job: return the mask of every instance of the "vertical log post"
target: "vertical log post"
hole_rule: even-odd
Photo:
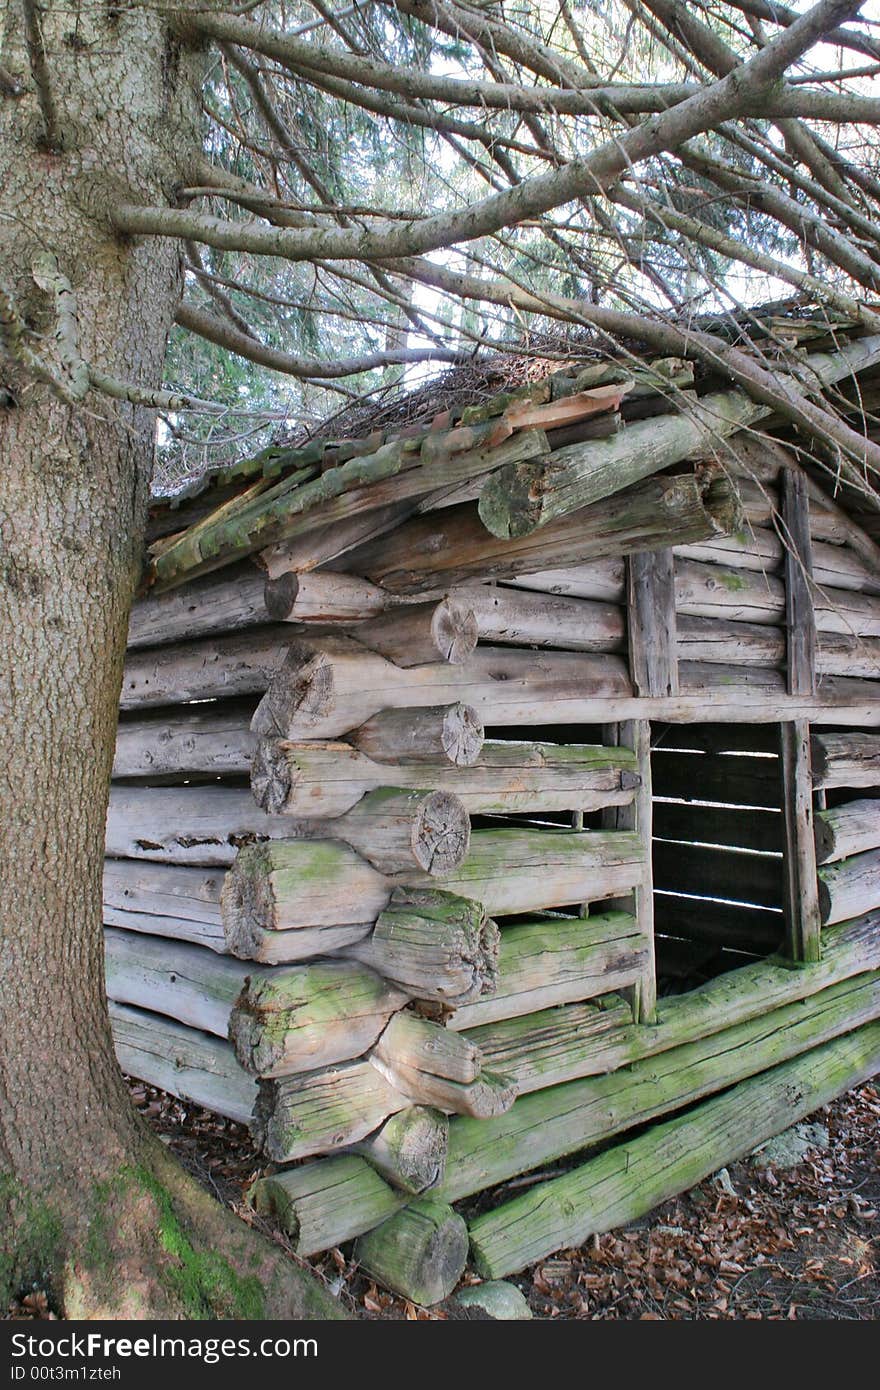
[[[787,683],[789,695],[815,696],[816,692],[816,621],[811,593],[812,557],[809,516],[809,499],[806,476],[799,470],[785,467],[781,472],[783,542],[785,549],[785,579],[787,654]]]
[[[820,934],[821,924],[818,896],[817,867],[813,820],[812,784],[809,723],[804,720],[782,722],[780,729],[780,749],[783,784],[784,851],[783,867],[784,883],[785,952],[792,960],[803,963],[818,962],[821,953]]]
[[[672,548],[660,550],[634,553],[627,557],[627,605],[629,657],[632,681],[638,695],[664,697],[679,693],[674,570],[674,560]]]
[[[632,748],[636,755],[639,784],[633,801],[626,806],[608,807],[603,812],[603,828],[636,831],[646,850],[645,879],[628,898],[614,901],[607,906],[621,908],[634,914],[644,938],[646,953],[642,975],[629,993],[635,1023],[648,1023],[654,1021],[656,1009],[656,968],[655,964],[652,854],[652,792],[650,752],[651,740],[650,721],[634,720],[603,727],[603,740],[614,745]]]

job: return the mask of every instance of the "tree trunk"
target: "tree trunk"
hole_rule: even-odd
[[[115,1059],[103,986],[101,887],[104,824],[129,610],[139,572],[155,413],[91,395],[84,406],[66,404],[6,355],[0,362],[0,681],[4,694],[0,759],[4,824],[0,934],[4,983],[0,1008],[0,1305],[37,1281],[60,1311],[70,1317],[201,1317],[337,1315],[336,1303],[217,1205],[178,1168],[137,1120]],[[3,64],[23,80],[25,96],[0,102],[0,184],[4,191],[0,249],[4,286],[46,357],[57,351],[53,301],[36,286],[31,269],[37,253],[52,252],[76,295],[80,355],[98,371],[152,388],[160,384],[167,335],[181,287],[180,252],[172,241],[122,242],[110,234],[105,211],[114,195],[165,203],[198,153],[200,56],[179,43],[163,16],[148,8],[77,7],[74,44],[71,13],[56,5],[39,11],[53,102],[37,101],[19,4],[1,10]]]

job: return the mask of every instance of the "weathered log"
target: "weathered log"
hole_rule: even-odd
[[[110,1000],[162,1014],[189,1026],[227,1039],[231,1011],[247,977],[248,967],[242,963],[192,945],[152,939],[143,935],[107,927],[104,932],[106,988]]]
[[[229,1043],[150,1012],[111,1002],[109,1006],[115,1052],[123,1071],[171,1094],[241,1123],[250,1125],[259,1084],[241,1068]]]
[[[815,816],[815,839],[818,863],[824,864],[880,847],[880,799],[859,799],[836,807],[818,811]]]
[[[483,1120],[490,1119],[505,1113],[511,1108],[519,1091],[510,1077],[485,1071],[468,1084],[456,1081],[395,1061],[388,1061],[374,1052],[369,1056],[372,1063],[387,1081],[416,1104],[432,1106],[449,1113],[464,1115]]]
[[[582,1244],[589,1237],[635,1219],[678,1192],[695,1186],[721,1165],[732,1162],[852,1086],[874,1075],[880,1066],[880,1025],[871,1024],[850,1035],[836,1040],[741,1083],[689,1113],[657,1127],[566,1174],[542,1184],[470,1222],[470,1241],[478,1271],[489,1279],[511,1273],[563,1246]]]
[[[237,995],[229,1020],[229,1036],[241,1065],[255,1076],[277,1076],[307,1071],[360,1057],[382,1033],[394,1012],[407,1004],[408,996],[368,969],[353,962],[319,960],[306,965],[250,974]]]
[[[437,1192],[450,1202],[630,1129],[660,1115],[670,1113],[852,1029],[880,1014],[880,992],[875,974],[832,987],[807,1001],[788,1005],[721,1032],[666,1051],[608,1075],[597,1075],[521,1095],[506,1116],[480,1123],[464,1117],[451,1121],[447,1173]]]
[[[292,1168],[258,1180],[248,1191],[248,1201],[258,1213],[276,1222],[291,1242],[298,1255],[307,1256],[340,1245],[385,1220],[405,1204],[407,1196],[389,1186],[365,1159],[351,1154],[341,1154]]]
[[[352,958],[363,962],[416,997],[452,1005],[472,1001],[495,989],[500,933],[480,903],[443,891],[395,888],[388,906],[381,912],[371,936],[349,948]]]
[[[229,633],[268,622],[269,618],[264,601],[264,575],[248,560],[217,575],[193,581],[172,592],[157,596],[150,594],[132,604],[127,647],[133,649],[183,641],[216,633]]]
[[[258,1142],[274,1161],[289,1161],[347,1147],[369,1135],[391,1115],[407,1107],[410,1100],[393,1088],[368,1061],[352,1061],[327,1069],[260,1082],[254,1113],[253,1130]]]
[[[265,931],[288,932],[319,926],[342,926],[373,921],[387,904],[391,892],[386,879],[350,848],[337,841],[293,841],[285,840],[244,847],[224,881],[221,900],[222,918],[230,951],[247,956]]]
[[[809,520],[808,490],[806,476],[801,469],[783,469],[780,475],[782,511],[778,525],[785,545],[784,568],[787,683],[789,695],[815,695],[817,681],[817,626],[812,593],[813,560]],[[812,853],[812,834],[809,847]]]
[[[394,1015],[376,1042],[373,1054],[391,1066],[400,1065],[466,1084],[476,1080],[481,1071],[482,1059],[479,1049],[462,1035],[406,1010],[402,1010]]]
[[[413,787],[427,782],[438,790],[452,791],[469,814],[527,811],[596,810],[606,806],[627,804],[632,798],[637,777],[632,750],[591,745],[569,745],[498,741],[485,743],[479,756],[467,766],[457,766],[446,761],[400,763],[392,769],[339,742],[264,740],[259,746],[253,763],[252,786],[259,805],[273,814],[321,817],[341,817],[368,793],[392,780],[396,786]]]
[[[740,390],[715,393],[689,401],[689,409],[630,424],[609,438],[574,444],[538,459],[503,465],[488,481],[480,497],[480,515],[489,532],[498,537],[526,535],[566,515],[624,490],[640,480],[700,453],[717,458],[720,442],[772,413],[768,405],[752,400]],[[851,367],[845,351],[840,359],[817,353],[805,359],[826,384],[850,372]],[[860,344],[855,348],[861,360],[870,360]]]
[[[182,645],[176,644],[134,652],[126,659],[120,702],[121,708],[125,709],[184,703],[189,701],[223,699],[265,690],[272,676],[282,665],[290,639],[289,629],[269,626],[244,635],[221,635]]]
[[[625,636],[624,612],[620,606],[579,598],[537,593],[494,585],[473,584],[454,590],[455,597],[473,612],[479,639],[484,642],[590,652],[610,652],[622,650]]]
[[[353,1256],[363,1270],[380,1283],[419,1305],[429,1305],[440,1302],[451,1293],[463,1273],[468,1253],[467,1229],[462,1218],[446,1205],[430,1198],[419,1198],[410,1203],[395,1215],[357,1240]]]
[[[479,1047],[488,1065],[513,1077],[523,1095],[585,1076],[613,1073],[641,1060],[771,1014],[776,1009],[813,996],[832,985],[880,967],[880,915],[826,929],[823,935],[823,961],[795,971],[779,956],[725,973],[693,991],[659,999],[654,1027],[633,1024],[630,1009],[618,995],[611,994],[587,1003],[569,1004],[469,1029],[466,1036]],[[781,940],[782,922],[777,914],[776,945]]]
[[[572,567],[554,568],[509,578],[505,582],[516,589],[618,603],[625,603],[626,593],[625,560],[612,558],[600,558]]]
[[[193,773],[207,773],[213,775],[243,774],[249,770],[255,741],[249,727],[254,708],[253,701],[184,711],[163,711],[161,715],[122,721],[118,727],[113,777],[181,777]]]
[[[668,546],[653,551],[634,554],[627,559],[627,626],[629,659],[633,685],[638,695],[653,697],[676,695],[679,689],[677,628],[674,585],[675,564],[672,551]]]
[[[375,617],[384,612],[389,602],[389,596],[375,585],[354,575],[338,574],[326,571],[298,573],[287,570],[265,581],[265,609],[271,620],[308,623],[353,623]]]
[[[584,920],[580,918],[558,918],[506,927],[501,933],[496,992],[481,1000],[456,1009],[450,1020],[450,1027],[456,1030],[530,1013],[543,1008],[582,1000],[632,985],[643,966],[647,945],[635,919],[630,913],[612,911]]]
[[[678,622],[678,654],[683,660],[726,663],[734,665],[781,667],[786,659],[786,637],[783,629],[769,625],[712,618],[682,618]],[[867,679],[880,678],[880,641],[876,638],[854,637],[833,633],[823,633],[818,636],[815,654],[815,668],[818,674],[861,677]]]
[[[447,762],[458,768],[472,766],[478,759],[484,740],[483,724],[475,709],[465,704],[456,703],[451,705],[410,709],[403,708],[382,710],[350,733],[348,741],[357,750],[375,762],[406,766]]]
[[[219,953],[226,950],[220,910],[220,897],[223,879],[222,874],[208,870],[107,859],[104,864],[103,887],[103,907],[105,923],[206,946]]]
[[[383,787],[367,794],[349,811],[328,826],[321,823],[322,832],[344,839],[382,872],[392,874],[417,870],[433,876],[445,877],[462,866],[470,845],[470,817],[458,797],[451,791],[427,791]]]
[[[683,542],[702,540],[737,528],[739,515],[736,491],[720,471],[710,469],[691,475],[651,479],[541,529],[540,533],[515,539],[499,539],[489,535],[475,506],[465,504],[404,523],[390,536],[352,552],[346,558],[345,569],[364,575],[391,592],[404,593],[441,590],[468,580],[503,579],[585,562]]]
[[[867,913],[880,906],[880,850],[871,850],[838,862],[824,865],[818,871],[819,905],[823,927]]]
[[[377,652],[404,668],[441,661],[460,664],[470,656],[476,647],[478,634],[476,619],[470,606],[455,596],[448,595],[439,601],[403,605],[367,622],[356,624],[351,630],[352,635],[370,650]]]
[[[393,503],[366,513],[350,514],[333,524],[316,526],[303,534],[266,547],[255,558],[265,570],[269,578],[273,579],[288,572],[311,573],[320,566],[327,565],[354,548],[359,547],[395,530],[419,508],[419,499],[410,499],[402,502]]]
[[[829,733],[815,731],[811,739],[811,755],[814,787],[823,788],[845,787],[863,788],[880,786],[880,735],[854,731],[850,733]]]
[[[449,1122],[446,1115],[435,1109],[416,1104],[393,1115],[373,1134],[353,1145],[353,1151],[366,1159],[368,1163],[400,1192],[417,1195],[434,1187],[444,1176],[448,1141]]]
[[[676,603],[679,614],[694,617],[707,617],[762,624],[778,624],[783,621],[786,601],[784,583],[774,576],[716,565],[707,565],[689,561],[678,561],[676,565]],[[880,600],[875,596],[837,588],[825,588],[812,594],[818,632],[867,637],[880,635]]]
[[[231,864],[242,845],[290,835],[290,828],[260,809],[247,789],[198,785],[182,787],[135,787],[112,785],[106,823],[105,851],[110,857],[144,859],[187,865],[217,866]]]
[[[816,656],[816,670],[821,675],[850,676],[873,680],[880,679],[880,641],[876,638],[854,637],[837,634],[823,633],[819,635]]]
[[[813,821],[813,798],[810,759],[810,734],[808,721],[787,721],[780,724],[780,762],[783,789],[782,806],[785,840],[782,865],[786,955],[799,962],[817,962],[821,956],[820,933],[821,925],[817,889],[817,867]],[[808,685],[809,642],[803,647],[789,640],[789,689],[793,684]],[[799,681],[792,682],[792,660],[801,668]]]

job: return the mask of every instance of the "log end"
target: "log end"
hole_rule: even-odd
[[[479,758],[485,738],[483,724],[477,711],[470,705],[458,703],[448,707],[444,713],[441,735],[442,747],[449,761],[456,766],[466,767],[473,766]]]
[[[430,1306],[447,1298],[458,1282],[464,1270],[468,1253],[468,1231],[463,1219],[447,1205],[429,1198],[420,1198],[358,1240],[354,1252],[355,1260],[377,1280],[421,1306]]]
[[[448,596],[435,607],[431,622],[432,639],[440,658],[447,662],[461,664],[476,650],[478,636],[477,622],[473,610],[454,598]]]
[[[244,847],[239,852],[234,864],[225,877],[220,896],[221,917],[226,947],[230,953],[242,959],[258,959],[263,932],[271,926],[274,908],[271,897],[266,846],[257,844]]]
[[[428,1107],[416,1105],[400,1112],[387,1121],[382,1131],[383,1145],[394,1154],[394,1182],[406,1192],[417,1195],[439,1185],[445,1174],[449,1134],[449,1123],[447,1117],[439,1111]]]
[[[412,832],[412,847],[416,862],[423,871],[433,876],[441,876],[451,873],[463,863],[470,846],[470,816],[457,796],[447,792],[432,792],[424,797],[414,818]]]
[[[284,621],[291,617],[299,589],[298,576],[292,572],[287,572],[275,578],[266,579],[264,589],[264,603],[268,616],[277,621]]]
[[[295,1203],[281,1183],[270,1176],[257,1180],[249,1190],[246,1196],[246,1203],[258,1214],[276,1224],[288,1237],[295,1248],[299,1238],[300,1226]]]
[[[514,539],[531,533],[541,524],[543,508],[542,503],[545,462],[540,460],[505,465],[490,476],[481,494],[478,504],[478,513],[483,524],[490,534],[500,539]]]
[[[252,792],[257,805],[268,814],[279,815],[286,811],[292,791],[293,781],[291,765],[280,740],[264,738],[257,743],[252,760],[250,779]]]
[[[324,718],[335,707],[335,693],[332,661],[326,653],[314,651],[310,644],[296,642],[291,644],[283,666],[273,677],[253,716],[250,730],[259,737],[295,738]]]

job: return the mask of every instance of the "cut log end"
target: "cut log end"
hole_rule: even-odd
[[[427,1197],[415,1201],[380,1226],[360,1238],[355,1247],[355,1258],[366,1271],[384,1285],[423,1306],[440,1302],[451,1293],[464,1270],[468,1251],[468,1233],[463,1219],[448,1206]]]
[[[500,539],[514,539],[529,534],[541,524],[541,482],[545,472],[545,460],[507,464],[491,475],[481,494],[478,505],[478,514],[488,533]]]
[[[259,955],[261,935],[271,918],[271,906],[266,897],[268,878],[266,871],[266,859],[263,846],[247,846],[240,851],[234,864],[225,877],[220,896],[221,915],[226,946],[230,953],[242,959],[253,959]]]
[[[264,588],[264,603],[268,616],[277,621],[284,621],[291,616],[299,590],[299,581],[296,573],[288,572],[274,579],[267,579]]]
[[[268,814],[278,815],[284,813],[292,791],[292,774],[289,760],[283,756],[277,740],[263,739],[256,745],[251,766],[251,789],[255,800],[260,808]]]
[[[473,611],[455,599],[448,597],[436,606],[431,622],[431,630],[433,641],[440,659],[453,663],[463,663],[476,649],[478,637],[478,627]]]
[[[293,727],[306,728],[317,723],[333,710],[335,702],[333,663],[324,652],[316,652],[306,644],[292,643],[285,662],[273,678],[253,717],[251,728],[255,735],[286,738]]]
[[[420,868],[431,875],[441,876],[452,872],[463,863],[470,845],[470,818],[458,797],[446,792],[432,792],[423,799],[413,823],[412,840],[414,856]]]
[[[477,712],[472,706],[460,702],[448,707],[444,712],[441,736],[442,748],[450,763],[462,767],[473,766],[479,758],[484,741],[484,730],[482,722]]]
[[[413,1105],[391,1117],[376,1134],[361,1142],[357,1149],[394,1187],[417,1196],[438,1185],[445,1175],[449,1133],[449,1120],[439,1110],[421,1105]]]

